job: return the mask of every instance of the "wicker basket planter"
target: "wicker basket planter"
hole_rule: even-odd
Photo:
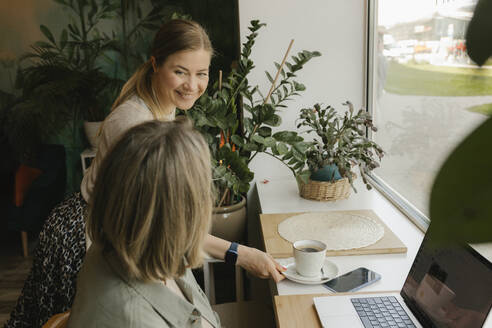
[[[297,182],[299,191],[301,197],[312,200],[323,201],[334,201],[344,199],[346,199],[350,196],[352,187],[349,182],[348,178],[343,178],[333,182],[323,181],[314,181],[309,179],[308,184],[304,183],[301,179],[297,178]]]

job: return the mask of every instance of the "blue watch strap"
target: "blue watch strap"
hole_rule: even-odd
[[[232,242],[229,248],[226,252],[224,260],[225,260],[225,263],[236,264],[238,255],[238,250],[237,252],[238,247],[238,243],[234,242]]]

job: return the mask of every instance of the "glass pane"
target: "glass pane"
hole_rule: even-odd
[[[468,23],[472,16],[477,0],[379,0],[375,24],[372,83],[372,109],[378,132],[374,134],[374,139],[387,153],[375,174],[382,179],[428,217],[428,201],[434,177],[447,156],[463,138],[492,113],[492,60],[488,61],[482,69],[477,68],[466,54],[465,34]]]

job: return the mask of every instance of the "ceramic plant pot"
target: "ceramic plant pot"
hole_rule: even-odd
[[[84,130],[87,138],[90,144],[92,149],[97,149],[99,137],[99,132],[102,121],[96,122],[94,122],[84,121]]]
[[[246,227],[246,200],[243,196],[239,203],[233,205],[214,208],[212,218],[212,229],[211,234],[229,241],[240,241],[244,240]]]

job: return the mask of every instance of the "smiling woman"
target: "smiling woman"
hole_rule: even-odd
[[[184,110],[190,109],[198,98],[203,94],[207,87],[208,83],[208,70],[211,58],[211,54],[209,50],[201,49],[193,51],[181,51],[171,55],[168,58],[161,66],[157,66],[155,57],[151,56],[151,60],[154,72],[152,78],[154,86],[159,84],[160,88],[158,96],[161,102],[161,106],[170,112],[177,108]]]

